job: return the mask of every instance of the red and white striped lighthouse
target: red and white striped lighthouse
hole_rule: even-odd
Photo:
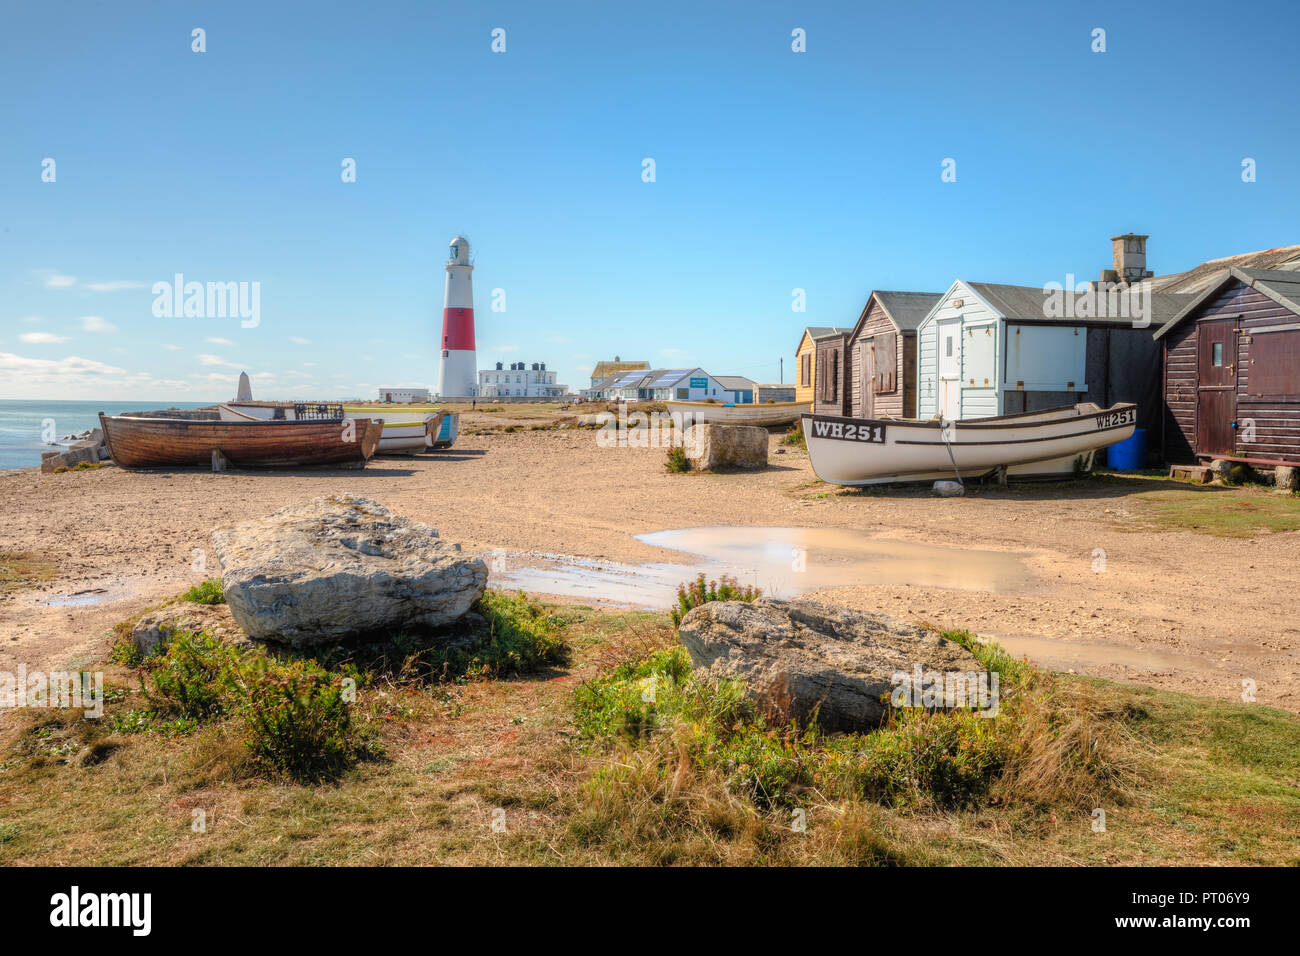
[[[469,242],[463,235],[459,235],[450,242],[450,256],[446,266],[446,276],[440,368],[440,396],[445,397],[476,396],[477,384],[473,299],[471,274],[473,269],[469,256]]]

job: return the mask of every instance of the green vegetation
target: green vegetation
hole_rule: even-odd
[[[672,474],[687,473],[690,469],[690,463],[684,446],[674,445],[668,448],[666,455],[666,470]]]
[[[1266,488],[1248,485],[1228,490],[1206,487],[1192,491],[1171,490],[1138,495],[1145,526],[1133,530],[1191,531],[1227,537],[1246,538],[1264,534],[1300,530],[1300,497],[1278,493]]]
[[[977,806],[992,797],[1031,805],[1061,801],[1079,807],[1119,802],[1135,779],[1126,743],[1135,713],[1114,712],[1092,696],[1063,688],[1054,679],[1020,664],[1002,678],[1003,707],[996,718],[970,711],[930,712],[919,709],[892,709],[882,729],[870,733],[833,735],[764,717],[736,684],[709,685],[693,680],[685,651],[679,646],[615,668],[611,674],[581,687],[575,697],[575,722],[582,740],[641,748],[661,759],[663,774],[683,760],[730,793],[747,799],[760,811],[794,807],[813,799],[865,800],[886,805],[948,810]],[[943,635],[978,649],[991,662],[1006,660],[1002,651],[977,644],[968,634]],[[621,759],[597,776],[622,777],[633,764]]]
[[[224,591],[221,579],[213,578],[204,581],[200,584],[193,587],[179,599],[188,602],[210,605],[216,605],[225,603]]]
[[[56,575],[56,566],[52,561],[30,552],[0,551],[0,594],[50,580]]]
[[[740,586],[736,578],[723,574],[720,580],[707,580],[704,573],[700,573],[693,582],[679,584],[677,591],[677,607],[671,611],[672,624],[675,629],[687,612],[702,604],[714,601],[745,601],[752,602],[762,595],[761,589],[751,586]]]
[[[806,437],[802,427],[802,418],[788,431],[784,434],[780,440],[780,444],[788,446],[796,446],[802,448],[806,448]]]
[[[276,662],[264,656],[253,656],[243,671],[244,692],[241,712],[247,727],[247,744],[256,765],[304,783],[336,779],[358,759],[382,753],[370,734],[360,733],[352,717],[351,703],[355,700],[355,681],[329,674],[310,661]]]
[[[472,620],[441,644],[467,649],[491,630],[496,650],[480,642],[478,665],[431,659],[434,642],[405,636],[334,662],[217,649],[200,635],[174,636],[141,670],[105,665],[105,718],[65,710],[18,710],[0,726],[0,863],[318,865],[365,862],[393,864],[862,864],[1185,865],[1300,863],[1300,719],[1284,711],[1039,671],[965,632],[944,632],[1001,674],[999,716],[898,710],[871,733],[831,735],[756,711],[739,685],[696,682],[667,615],[539,604],[515,595],[489,595]],[[196,808],[207,812],[207,832],[190,829]],[[1105,809],[1106,830],[1093,830],[1095,808]],[[220,706],[198,704],[215,685]],[[77,840],[68,840],[67,819],[80,820]],[[491,828],[504,811],[506,831]]]
[[[241,688],[239,679],[240,653],[216,638],[206,634],[194,634],[187,631],[175,631],[169,636],[162,653],[149,658],[140,676],[147,698],[159,710],[181,717],[202,720],[220,716],[233,708],[233,700]]]

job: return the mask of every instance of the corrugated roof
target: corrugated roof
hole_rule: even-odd
[[[1201,294],[1209,285],[1218,283],[1217,275],[1229,268],[1291,271],[1300,270],[1300,244],[1225,257],[1207,261],[1185,272],[1156,277],[1151,280],[1155,292],[1186,293]]]
[[[831,336],[846,334],[852,330],[838,327],[807,327],[805,331],[814,341]]]
[[[899,329],[905,331],[914,331],[934,306],[942,297],[943,293],[931,293],[884,291],[874,291],[872,294]]]
[[[1053,314],[1061,311],[1053,297],[1060,296],[1061,292],[1050,292],[1041,288],[985,283],[967,282],[966,284],[1004,317],[1036,321],[1059,322],[1066,324],[1090,323],[1132,326],[1132,317],[1123,315],[1072,316]],[[1195,296],[1148,291],[1152,314],[1149,321],[1154,328],[1166,322],[1191,302]]]
[[[1158,339],[1200,308],[1203,304],[1216,297],[1220,289],[1227,283],[1234,280],[1239,281],[1257,290],[1294,313],[1300,316],[1300,272],[1288,270],[1245,269],[1234,267],[1220,270],[1203,283],[1200,294],[1175,297],[1188,301],[1180,310],[1164,321],[1153,336]]]
[[[745,377],[739,376],[726,376],[718,375],[713,377],[724,389],[731,390],[739,390],[752,389],[756,387],[757,383]]]

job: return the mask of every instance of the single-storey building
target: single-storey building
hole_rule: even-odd
[[[843,339],[844,364],[842,393],[838,398],[843,415],[858,417],[916,418],[916,330],[941,297],[940,293],[872,291],[853,329]]]
[[[1138,405],[1139,425],[1156,433],[1162,418],[1160,348],[1152,332],[1188,304],[1189,296],[1151,292],[1146,286],[1090,283],[1073,290],[956,281],[934,306],[917,328],[917,417],[955,420],[1029,412],[1087,401],[1106,407],[1117,402],[1134,402]]]
[[[427,403],[430,399],[429,389],[425,388],[397,387],[381,387],[377,390],[380,403]]]
[[[1202,291],[1154,332],[1162,351],[1164,406],[1161,440],[1164,459],[1172,463],[1188,463],[1199,459],[1240,458],[1259,464],[1300,463],[1300,272],[1229,267],[1202,283]]]
[[[725,396],[722,400],[727,403],[738,404],[750,404],[755,402],[757,389],[757,384],[752,380],[739,376],[717,376],[716,379],[723,388]]]
[[[690,369],[657,369],[646,371],[638,370],[623,373],[602,388],[601,397],[613,401],[654,401],[677,400],[702,401],[713,399],[720,402],[724,400],[725,389],[719,381],[700,368]]]
[[[817,342],[820,338],[840,336],[849,330],[836,327],[805,327],[796,351],[795,401],[815,403],[819,390],[816,369]]]
[[[757,401],[764,403],[770,402],[787,403],[796,401],[796,389],[794,385],[778,384],[757,384]]]

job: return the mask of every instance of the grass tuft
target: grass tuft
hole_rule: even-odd
[[[221,579],[212,577],[191,588],[179,599],[188,602],[209,605],[216,605],[225,603],[224,591]]]
[[[677,591],[677,607],[671,611],[672,624],[675,629],[689,611],[703,604],[715,601],[741,601],[752,602],[761,596],[762,592],[760,588],[748,585],[740,586],[736,578],[723,574],[719,580],[706,580],[705,573],[700,573],[693,582],[679,584]]]

